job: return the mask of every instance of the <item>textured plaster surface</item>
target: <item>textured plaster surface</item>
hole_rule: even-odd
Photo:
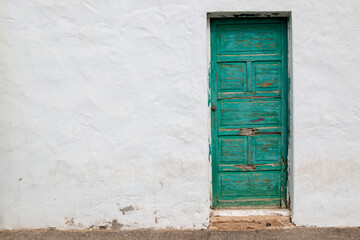
[[[360,210],[357,206],[360,198],[360,94],[359,72],[360,34],[359,1],[312,0],[306,1],[272,0],[186,1],[104,0],[55,1],[41,0],[3,0],[0,6],[0,229],[55,227],[61,229],[106,227],[116,229],[153,228],[207,228],[210,209],[210,176],[208,143],[209,135],[207,32],[207,12],[226,11],[292,11],[292,42],[293,66],[292,92],[293,120],[291,172],[293,221],[298,225],[337,226],[354,226],[360,223]]]

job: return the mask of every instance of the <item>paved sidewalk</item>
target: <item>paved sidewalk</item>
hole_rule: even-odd
[[[293,227],[295,228],[283,229],[255,230],[241,231],[219,231],[197,230],[142,230],[120,231],[103,230],[83,231],[69,231],[47,230],[24,230],[0,231],[0,240],[23,240],[27,239],[36,240],[98,240],[120,240],[124,239],[128,240],[139,239],[169,240],[173,239],[180,240],[196,239],[197,240],[216,240],[249,239],[253,240],[272,239],[287,239],[295,240],[302,239],[311,240],[324,239],[328,240],[337,239],[360,239],[360,228],[313,228]]]

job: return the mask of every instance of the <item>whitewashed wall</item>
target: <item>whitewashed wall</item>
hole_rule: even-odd
[[[360,2],[356,0],[339,1],[319,0],[304,1],[274,0],[191,1],[97,0],[62,1],[52,0],[5,0],[0,3],[0,229],[56,227],[62,229],[106,226],[117,229],[142,228],[207,228],[210,208],[210,170],[208,145],[209,133],[207,43],[207,12],[228,11],[292,11],[292,24],[293,158],[291,163],[292,213],[296,225],[337,226],[357,226],[360,221],[360,104],[359,68],[360,64]]]

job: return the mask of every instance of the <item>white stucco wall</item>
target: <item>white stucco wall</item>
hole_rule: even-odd
[[[292,11],[292,86],[293,126],[291,170],[292,213],[296,225],[337,226],[357,226],[360,221],[360,210],[357,206],[360,198],[360,83],[358,74],[360,62],[360,2],[356,0],[336,1],[323,0],[301,1],[278,0],[186,1],[105,0],[54,1],[42,0],[5,0],[0,3],[0,223],[0,229],[55,227],[61,229],[107,226],[118,229],[141,228],[207,228],[210,208],[210,170],[208,145],[209,133],[207,44],[207,12],[226,11]]]

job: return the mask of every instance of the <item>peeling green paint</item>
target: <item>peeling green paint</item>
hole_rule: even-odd
[[[212,208],[245,207],[287,207],[286,197],[287,183],[288,110],[287,44],[287,18],[242,18],[240,19],[211,19],[210,23],[211,33],[211,51],[210,92],[209,103],[211,107],[211,138],[210,151],[212,162]]]

